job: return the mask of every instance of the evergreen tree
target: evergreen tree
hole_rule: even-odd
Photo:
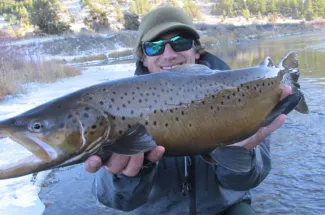
[[[33,10],[31,14],[31,18],[32,24],[38,26],[40,30],[46,33],[51,34],[55,34],[64,32],[69,30],[70,26],[64,23],[59,20],[58,12],[60,11],[60,2],[57,1],[59,0],[34,0],[33,3]]]

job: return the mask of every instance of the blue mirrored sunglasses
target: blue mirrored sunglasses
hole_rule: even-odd
[[[163,54],[163,53],[165,49],[165,45],[168,43],[171,45],[172,49],[176,52],[186,51],[192,48],[194,43],[194,40],[181,37],[182,36],[175,36],[167,40],[161,40],[150,42],[143,42],[142,46],[144,53],[148,56],[155,56]]]

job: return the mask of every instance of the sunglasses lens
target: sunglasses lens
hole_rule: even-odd
[[[191,49],[193,46],[193,40],[189,39],[187,39],[180,37],[175,37],[175,40],[172,40],[171,43],[170,43],[174,51],[178,52],[183,51],[185,51]]]
[[[154,42],[145,42],[144,45],[144,50],[146,54],[146,55],[151,56],[159,55],[163,53],[164,49],[164,42],[162,41],[158,41]]]
[[[188,50],[192,48],[193,46],[193,40],[180,37],[181,36],[176,36],[168,40],[161,40],[153,42],[144,42],[143,45],[143,49],[146,55],[148,56],[152,56],[161,55],[164,51],[166,43],[169,43],[175,52],[179,52]]]

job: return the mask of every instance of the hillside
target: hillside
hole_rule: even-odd
[[[160,5],[165,4],[175,5],[182,8],[188,12],[193,18],[196,24],[216,25],[220,24],[229,25],[242,26],[242,25],[275,23],[279,24],[284,23],[298,23],[308,20],[322,20],[325,15],[325,2],[321,4],[317,2],[324,0],[312,0],[313,4],[309,5],[306,3],[302,5],[296,4],[303,0],[293,0],[281,1],[269,0],[265,1],[257,0],[235,0],[231,1],[223,0],[216,1],[210,0],[184,0],[180,1],[170,0],[166,1],[160,0],[121,0],[117,1],[105,0],[51,0],[47,1],[43,0],[39,0],[35,2],[39,2],[57,2],[58,6],[53,9],[57,15],[53,20],[57,23],[55,27],[59,25],[65,27],[52,32],[49,32],[39,27],[42,32],[54,34],[59,33],[69,29],[73,32],[98,32],[117,31],[125,29],[123,14],[127,11],[132,11],[138,15],[135,19],[139,20],[144,13]],[[28,32],[34,32],[39,23],[45,22],[48,20],[38,20],[35,23],[35,19],[41,11],[42,7],[46,7],[45,3],[36,11],[35,7],[30,0],[17,1],[13,0],[8,1],[0,0],[1,10],[0,15],[0,29],[5,30],[14,31],[15,36],[23,36]],[[275,9],[272,9],[272,2],[276,2]],[[310,16],[309,8],[314,12]],[[6,17],[6,22],[3,18]]]

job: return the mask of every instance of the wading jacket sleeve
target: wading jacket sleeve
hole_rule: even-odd
[[[163,157],[159,162],[141,170],[137,176],[133,177],[127,177],[119,174],[113,175],[108,173],[103,169],[99,170],[96,174],[92,189],[99,202],[109,207],[125,211],[130,211],[134,210],[134,213],[143,215],[150,214],[189,214],[189,209],[190,199],[188,195],[183,195],[181,186],[185,179],[185,166],[183,157]],[[256,147],[249,160],[250,170],[245,172],[238,170],[230,169],[217,165],[212,165],[205,162],[200,156],[196,156],[195,161],[196,209],[198,214],[202,214],[206,215],[219,213],[234,204],[240,201],[245,201],[250,202],[251,197],[249,190],[260,184],[265,178],[269,172],[271,167],[270,151],[270,139],[266,138],[260,145]],[[229,69],[227,65],[213,55],[207,53],[202,56],[200,63],[204,64],[213,69],[218,69],[222,70]],[[140,66],[138,63],[136,73],[138,75],[145,74]]]

